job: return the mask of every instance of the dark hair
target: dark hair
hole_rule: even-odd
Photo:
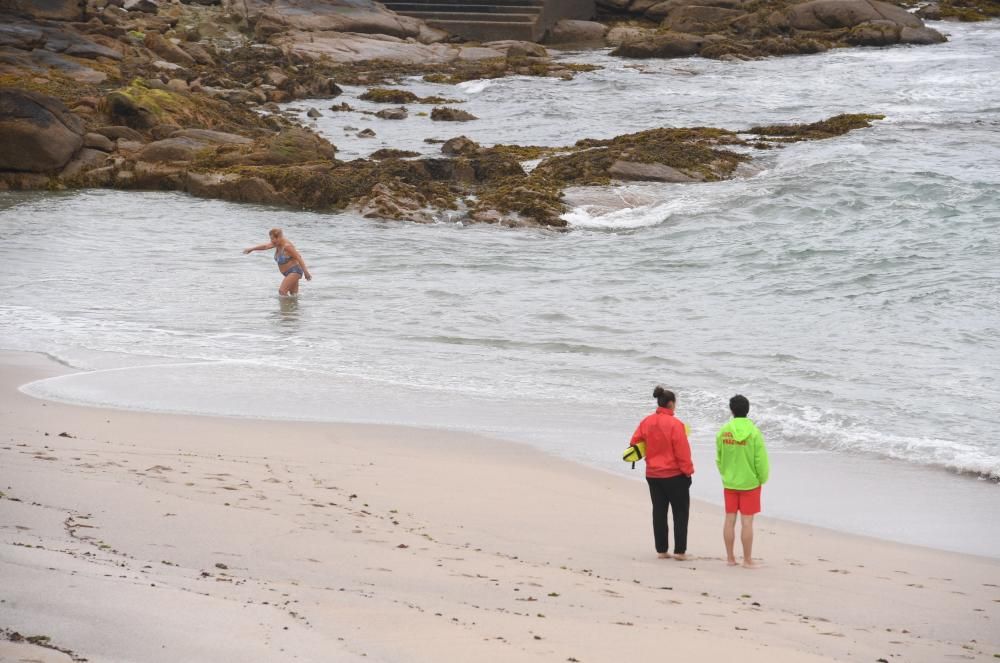
[[[749,400],[744,396],[739,394],[732,397],[729,402],[730,409],[734,417],[746,417],[750,408]]]
[[[670,403],[675,403],[676,399],[675,395],[672,391],[664,389],[662,386],[658,385],[654,388],[653,396],[657,401],[659,407],[669,407]]]

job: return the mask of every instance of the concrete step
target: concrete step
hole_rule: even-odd
[[[429,23],[445,21],[454,24],[465,22],[472,23],[488,23],[493,24],[510,23],[535,25],[539,17],[539,13],[504,13],[456,12],[414,11],[405,11],[404,15],[421,19]]]
[[[420,3],[408,1],[406,2],[384,2],[385,6],[393,11],[409,15],[416,12],[471,14],[493,15],[500,14],[532,14],[537,15],[542,12],[543,7],[536,5],[482,5],[464,4]]]

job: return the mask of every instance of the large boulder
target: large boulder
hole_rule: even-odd
[[[339,32],[388,35],[403,38],[420,36],[423,22],[416,19],[397,15],[372,0],[243,0],[230,3],[229,9],[242,17],[255,27],[257,34],[263,38],[277,33],[295,30],[314,32]]]
[[[86,171],[92,170],[103,166],[108,159],[108,155],[106,151],[84,147],[62,170],[60,174],[64,181],[75,177]]]
[[[199,64],[208,65],[215,65],[215,60],[207,48],[201,44],[190,42],[182,42],[177,46],[190,56],[193,60]]]
[[[743,11],[728,8],[697,5],[687,5],[678,7],[669,12],[663,26],[675,32],[697,34],[704,34],[724,30],[729,22],[745,14]]]
[[[136,160],[154,163],[164,163],[189,162],[196,158],[200,152],[212,146],[209,142],[190,137],[178,136],[152,142],[140,150],[135,156]]]
[[[58,170],[66,165],[82,146],[85,130],[83,122],[58,99],[37,93],[13,88],[0,88],[0,170],[43,172]]]
[[[0,24],[0,47],[7,47],[24,50],[29,50],[42,47],[45,43],[46,39],[44,33],[35,27],[27,24]]]
[[[597,22],[580,20],[565,19],[557,22],[548,33],[546,41],[552,44],[575,44],[598,43],[602,42],[608,30],[607,26]]]
[[[623,43],[611,53],[612,55],[633,58],[675,58],[688,57],[698,53],[705,43],[703,38],[695,35],[673,32],[667,32],[644,37]]]
[[[184,181],[184,189],[192,195],[207,198],[216,198],[236,202],[277,205],[285,202],[270,184],[261,178],[227,173],[209,173],[187,172]]]
[[[664,164],[652,163],[642,163],[619,160],[614,162],[608,170],[608,175],[613,178],[621,180],[650,181],[673,183],[686,183],[698,180],[673,167]]]
[[[545,58],[549,57],[549,53],[545,47],[537,43],[514,40],[502,40],[483,43],[484,47],[504,53],[506,57],[511,58],[527,57],[534,58]]]
[[[74,21],[83,19],[83,7],[78,0],[0,0],[0,12],[6,12],[31,16],[35,18]]]
[[[466,111],[449,107],[436,107],[432,109],[431,118],[434,121],[455,121],[464,122],[478,119],[476,116]]]
[[[924,27],[921,20],[900,7],[877,0],[812,0],[789,7],[784,15],[789,26],[797,30],[818,31],[845,28],[852,28],[861,24],[877,21],[889,21],[903,27],[919,28]]]
[[[290,165],[308,163],[323,163],[327,165],[335,159],[336,147],[320,136],[302,127],[285,127],[278,133],[257,142],[249,152],[244,154],[237,153],[229,159],[221,158],[217,159],[221,165]]]
[[[312,32],[294,30],[286,34],[273,38],[272,42],[293,56],[314,60],[324,60],[334,63],[352,63],[383,60],[415,64],[437,64],[451,62],[457,59],[490,59],[504,57],[504,52],[480,47],[438,43],[426,44],[381,34],[359,34],[330,31]]]
[[[429,201],[416,187],[397,180],[391,184],[379,183],[373,187],[368,195],[362,198],[354,204],[360,214],[366,218],[405,220],[423,223],[431,223],[436,219],[433,210],[429,209]]]
[[[115,144],[110,138],[100,133],[92,132],[94,133],[87,133],[84,137],[84,147],[99,150],[105,152],[110,152],[114,151]]]
[[[899,42],[904,44],[925,45],[937,44],[946,42],[947,38],[941,33],[934,29],[927,27],[914,28],[910,27],[903,27],[900,31]]]
[[[899,43],[900,27],[892,21],[879,20],[863,23],[852,28],[846,39],[851,45],[866,46],[886,46]]]
[[[382,119],[393,120],[405,120],[408,116],[408,110],[404,107],[383,109],[375,113],[375,116]]]
[[[624,43],[638,40],[656,34],[654,30],[647,28],[637,26],[625,25],[621,25],[610,28],[605,36],[605,43],[610,46],[618,46]]]
[[[29,56],[31,63],[56,70],[67,77],[79,82],[95,84],[100,83],[107,79],[107,74],[103,71],[84,66],[75,59],[43,49],[34,49]]]
[[[196,59],[186,51],[160,35],[153,32],[150,32],[145,35],[144,42],[144,46],[163,58],[169,62],[186,67],[190,67],[196,63]]]
[[[941,20],[942,18],[941,5],[937,2],[932,2],[919,8],[915,13],[916,15],[925,20]]]
[[[441,149],[442,153],[453,156],[464,155],[472,155],[480,151],[480,145],[474,141],[465,136],[459,136],[448,140],[443,143]]]

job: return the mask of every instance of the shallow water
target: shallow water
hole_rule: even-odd
[[[570,82],[523,78],[471,82],[455,88],[408,81],[413,91],[468,99],[464,107],[482,119],[460,125],[414,116],[399,122],[328,111],[317,123],[348,159],[386,146],[434,153],[424,139],[464,134],[482,143],[561,144],[659,126],[708,125],[738,129],[762,123],[818,120],[840,112],[876,112],[888,117],[870,130],[763,153],[734,181],[693,185],[632,185],[574,195],[570,232],[518,231],[443,223],[424,226],[229,204],[164,193],[87,192],[1,195],[0,347],[44,351],[90,373],[32,385],[28,392],[62,399],[150,409],[328,420],[374,421],[468,428],[531,442],[543,449],[611,469],[658,381],[677,389],[703,471],[695,491],[715,497],[710,451],[731,393],[745,392],[775,454],[796,474],[776,470],[772,495],[788,497],[771,512],[852,530],[920,541],[927,532],[886,531],[892,512],[850,518],[799,499],[811,490],[803,475],[850,481],[862,494],[890,478],[906,496],[932,483],[931,506],[954,512],[996,497],[997,486],[968,476],[1000,476],[1000,440],[988,432],[999,411],[1000,320],[1000,23],[943,26],[953,41],[935,47],[847,50],[813,56],[733,64],[702,60],[628,63],[597,52],[566,55],[605,67]],[[316,276],[296,302],[276,298],[277,273],[269,255],[241,256],[241,248],[264,241],[270,226],[283,226]],[[377,139],[361,139],[343,127],[374,127]],[[350,88],[345,99],[354,107],[375,108],[355,99],[361,88]],[[944,546],[989,553],[987,545],[957,543]],[[956,538],[983,525],[981,513]]]

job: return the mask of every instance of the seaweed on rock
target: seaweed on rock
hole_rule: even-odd
[[[815,140],[829,138],[842,135],[856,129],[869,128],[873,121],[885,119],[885,115],[875,114],[841,114],[821,121],[807,124],[784,124],[752,127],[747,133],[779,140],[781,142],[793,142],[805,140]]]

